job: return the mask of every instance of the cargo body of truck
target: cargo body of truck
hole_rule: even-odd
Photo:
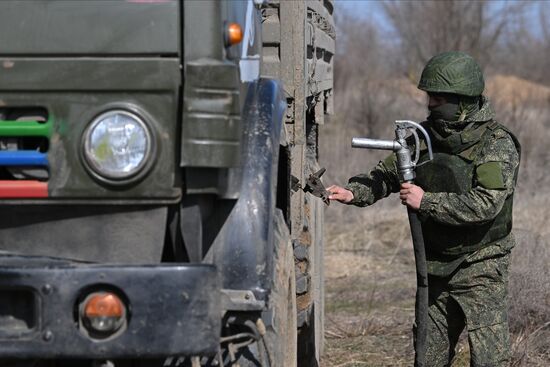
[[[323,317],[322,266],[322,201],[297,188],[318,168],[317,127],[332,109],[332,70],[335,38],[332,0],[291,1],[67,0],[0,1],[0,366],[222,366],[317,366],[322,348]]]

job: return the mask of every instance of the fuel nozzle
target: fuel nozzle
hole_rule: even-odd
[[[395,120],[396,127],[395,130],[395,140],[388,140],[352,137],[352,147],[357,148],[386,150],[390,150],[396,153],[397,159],[397,167],[401,182],[410,182],[414,181],[415,175],[415,168],[420,165],[417,165],[420,154],[420,142],[417,130],[420,130],[424,137],[427,145],[429,158],[428,161],[433,159],[433,155],[430,138],[426,130],[419,124],[413,121],[405,120]],[[411,151],[407,143],[407,138],[409,133],[414,137],[415,143],[415,154],[413,159]]]

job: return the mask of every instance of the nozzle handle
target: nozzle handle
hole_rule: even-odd
[[[389,140],[363,138],[353,137],[352,140],[352,147],[357,148],[373,149],[386,150],[396,151],[400,149],[401,145],[397,141]]]
[[[424,136],[428,150],[429,161],[433,160],[433,155],[431,142],[430,137],[428,133],[419,123],[409,120],[396,120],[395,122],[399,128],[399,126],[405,127],[412,127],[417,129],[421,131]],[[418,143],[418,135],[415,135],[417,150],[416,160],[415,165],[418,160],[419,156],[418,155],[419,144]],[[421,164],[417,166],[419,166],[428,162],[426,161]]]

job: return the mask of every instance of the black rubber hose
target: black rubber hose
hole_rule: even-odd
[[[417,276],[417,287],[415,305],[415,324],[414,331],[415,367],[424,367],[426,364],[426,348],[427,336],[428,314],[428,281],[426,255],[422,230],[420,221],[417,212],[408,207],[408,217],[412,236]]]

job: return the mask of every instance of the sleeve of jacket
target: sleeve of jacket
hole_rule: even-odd
[[[455,193],[434,193],[426,192],[422,199],[419,211],[420,215],[429,217],[438,222],[449,225],[482,224],[496,217],[502,208],[507,197],[513,193],[515,184],[515,176],[519,163],[519,155],[512,139],[508,133],[503,130],[497,130],[485,148],[481,159],[476,164],[476,169],[474,175],[474,187],[466,193],[459,194]]]
[[[395,154],[391,154],[384,160],[379,162],[377,166],[367,174],[361,174],[350,178],[348,183],[345,188],[353,192],[354,198],[349,204],[363,207],[370,205],[379,200],[395,192],[399,191],[400,185],[397,172]]]

